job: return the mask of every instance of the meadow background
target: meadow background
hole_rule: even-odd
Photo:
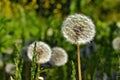
[[[68,42],[66,40],[63,36],[61,30],[61,26],[63,21],[68,15],[76,13],[81,13],[86,15],[90,17],[93,21],[96,26],[96,35],[93,41],[85,45],[81,45],[81,56],[82,74],[83,80],[120,80],[120,51],[118,51],[114,50],[112,46],[112,42],[114,38],[120,36],[120,0],[0,0],[0,80],[9,80],[10,74],[6,73],[5,68],[6,65],[10,63],[14,63],[15,64],[17,68],[16,67],[17,72],[14,72],[17,74],[11,75],[15,78],[16,76],[20,78],[15,80],[31,80],[31,62],[25,60],[20,58],[20,52],[23,47],[30,44],[32,42],[37,40],[38,41],[43,41],[50,45],[52,47],[51,48],[55,46],[59,46],[65,49],[69,56],[68,61],[64,66],[58,67],[53,67],[46,64],[41,67],[41,76],[42,76],[47,80],[76,80],[78,79],[77,72],[77,62],[76,45],[71,44]]]

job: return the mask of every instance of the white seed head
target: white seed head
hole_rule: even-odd
[[[80,43],[78,44],[84,44],[91,41],[95,35],[95,26],[92,21],[91,19],[86,16],[82,14],[76,14],[68,16],[64,22],[63,21],[62,28],[62,32],[64,36],[67,40],[68,41],[74,44]]]
[[[52,50],[52,54],[51,58],[49,62],[53,65],[60,66],[64,65],[66,62],[67,64],[68,56],[65,50],[59,47],[54,47]]]
[[[6,65],[5,70],[6,72],[10,74],[14,74],[15,72],[15,64],[11,63],[10,63]]]
[[[37,63],[45,63],[49,61],[51,57],[51,52],[52,52],[50,48],[46,43],[39,41],[40,42],[36,42],[36,48],[37,58],[36,56],[37,60]],[[33,43],[29,45],[27,53],[29,59],[32,60],[34,51],[35,42],[33,42]]]
[[[120,37],[116,37],[113,41],[112,44],[114,49],[116,50],[120,50]]]

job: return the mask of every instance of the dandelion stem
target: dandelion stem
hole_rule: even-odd
[[[40,64],[38,64],[38,73],[37,77],[41,76],[40,75]]]
[[[12,76],[10,76],[10,80],[14,80]]]
[[[77,44],[77,50],[78,62],[78,74],[79,80],[82,80],[81,70],[81,66],[80,55],[80,46],[81,45]]]
[[[40,64],[38,64],[38,73],[39,75],[37,76],[40,76]]]

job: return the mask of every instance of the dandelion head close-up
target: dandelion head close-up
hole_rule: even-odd
[[[120,50],[120,37],[116,37],[113,41],[112,44],[114,49],[116,50]]]
[[[52,50],[52,55],[50,61],[51,64],[57,66],[61,66],[67,63],[68,57],[68,56],[65,50],[59,47],[54,47]]]
[[[41,41],[37,42],[36,43],[36,51],[37,57],[36,55],[37,61],[37,63],[45,63],[49,61],[51,56],[51,50],[49,46],[45,43]],[[31,61],[32,60],[35,46],[35,42],[33,42],[33,43],[29,45],[27,52],[28,57]]]
[[[84,44],[91,41],[95,35],[95,26],[92,21],[91,19],[86,16],[82,14],[73,14],[75,15],[71,15],[67,17],[64,21],[62,25],[62,32],[64,36],[67,40],[68,41],[74,44],[80,43],[78,44]]]

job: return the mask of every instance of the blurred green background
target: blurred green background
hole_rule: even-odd
[[[41,73],[41,77],[42,76],[47,80],[78,80],[77,71],[77,62],[76,45],[71,44],[65,40],[65,39],[62,34],[61,30],[61,26],[63,21],[68,15],[76,13],[81,13],[86,15],[90,17],[93,21],[96,26],[96,35],[93,41],[85,45],[81,45],[81,56],[82,74],[83,80],[120,80],[120,51],[118,51],[114,50],[112,46],[112,42],[114,38],[120,36],[120,0],[0,0],[0,61],[1,59],[0,65],[3,64],[0,68],[0,80],[9,80],[9,78],[10,74],[6,73],[5,70],[5,66],[9,63],[15,63],[15,59],[19,59],[19,58],[15,56],[20,52],[16,52],[15,46],[13,45],[17,44],[18,49],[21,50],[23,47],[36,40],[39,41],[43,41],[50,45],[52,49],[52,47],[59,46],[65,49],[68,54],[69,58],[69,59],[66,65],[59,67],[42,67],[43,70],[47,68],[47,71]],[[22,76],[22,80],[30,80],[30,67],[31,63],[26,61],[23,61],[22,65],[22,70],[21,74]]]

